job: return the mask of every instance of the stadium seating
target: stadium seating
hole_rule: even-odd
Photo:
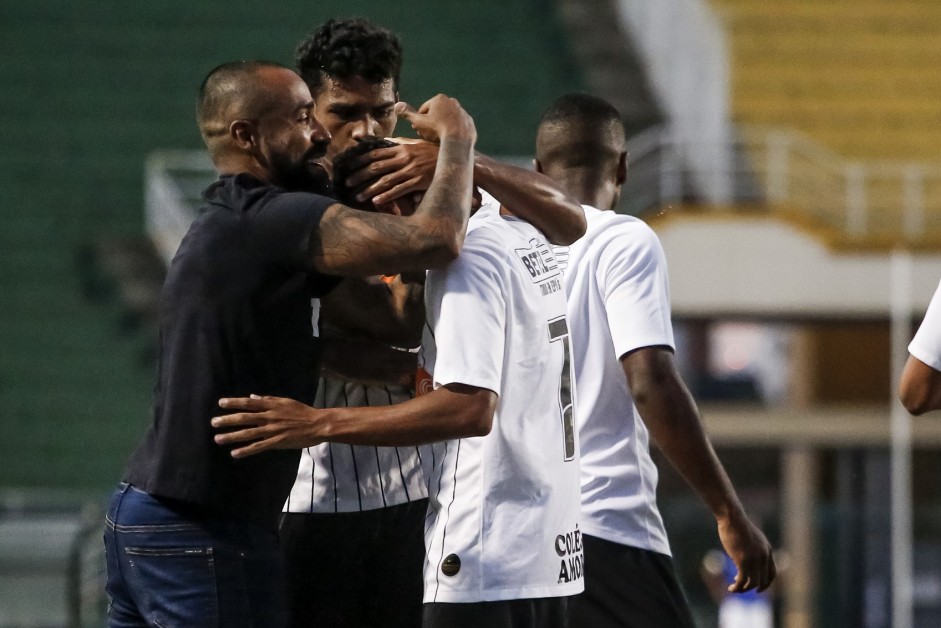
[[[941,221],[941,81],[933,68],[941,57],[941,4],[927,0],[842,2],[838,0],[711,0],[728,33],[732,71],[732,116],[735,123],[796,131],[804,143],[817,143],[816,153],[831,156],[804,164],[790,160],[789,174],[814,201],[813,217],[836,226],[847,225],[846,209],[857,197],[866,215],[865,234],[861,239],[850,234],[846,243],[878,248],[895,246],[902,242],[920,248],[936,248],[939,240],[934,236]],[[760,169],[768,151],[750,155]],[[906,207],[923,202],[925,210],[919,213]],[[913,218],[921,223],[913,232],[908,224]],[[851,169],[863,167],[855,182]]]
[[[860,0],[850,3],[837,0],[712,0],[730,35],[733,71],[732,114],[737,121],[797,128],[846,158],[867,160],[936,161],[941,157],[941,81],[935,68],[941,59],[941,4],[927,0],[888,2],[881,0]]]
[[[417,104],[440,91],[457,96],[476,119],[482,150],[495,154],[529,154],[539,113],[554,96],[582,85],[546,1],[514,3],[498,1],[428,3],[417,10],[392,3],[343,1],[258,3],[245,0],[167,0],[157,3],[88,3],[80,6],[53,0],[1,4],[3,31],[0,102],[4,120],[4,141],[0,156],[0,193],[4,198],[0,247],[0,399],[4,436],[0,441],[0,487],[59,487],[101,491],[118,479],[121,466],[148,420],[153,368],[145,346],[152,338],[127,328],[124,313],[116,302],[97,303],[88,298],[87,283],[98,284],[84,252],[100,249],[99,242],[135,238],[142,232],[143,161],[148,152],[160,148],[198,148],[200,142],[193,119],[194,95],[204,74],[217,63],[240,58],[264,58],[291,64],[294,45],[310,30],[329,17],[367,16],[400,32],[406,51],[401,95]]]

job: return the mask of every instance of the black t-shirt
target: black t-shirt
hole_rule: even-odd
[[[296,474],[300,451],[272,451],[240,460],[232,459],[229,448],[215,445],[210,418],[224,413],[217,404],[220,397],[243,397],[251,394],[284,396],[312,404],[318,380],[319,344],[314,336],[312,299],[325,294],[338,279],[316,272],[309,262],[308,239],[333,199],[309,193],[287,192],[246,174],[222,177],[203,193],[208,204],[187,232],[173,260],[161,295],[159,353],[152,426],[130,460],[125,480],[155,496],[187,502],[222,516],[230,516],[274,526]]]

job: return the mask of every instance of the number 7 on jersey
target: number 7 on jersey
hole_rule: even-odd
[[[561,342],[563,349],[563,362],[559,385],[559,402],[563,431],[563,453],[565,461],[573,460],[575,455],[575,440],[574,409],[571,383],[572,381],[570,359],[571,354],[570,345],[570,338],[566,320],[564,316],[548,321],[549,342]]]

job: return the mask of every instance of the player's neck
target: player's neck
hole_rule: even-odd
[[[602,210],[613,209],[618,197],[618,186],[614,181],[606,180],[586,171],[576,171],[568,174],[558,181],[580,204],[588,205]]]

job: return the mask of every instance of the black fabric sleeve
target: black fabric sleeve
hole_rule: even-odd
[[[309,240],[315,233],[326,209],[337,202],[329,197],[303,192],[285,192],[277,191],[270,194],[246,215],[249,234],[257,253],[263,258],[274,263],[296,270],[307,271],[313,270],[310,259],[309,248]]]

